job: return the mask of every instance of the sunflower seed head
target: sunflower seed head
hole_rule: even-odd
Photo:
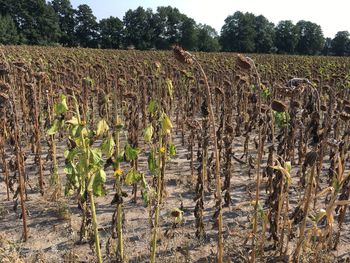
[[[283,102],[276,100],[274,100],[271,105],[271,107],[274,111],[281,112],[286,112],[287,108],[287,107]]]
[[[194,62],[191,54],[183,49],[183,48],[177,45],[173,45],[175,46],[172,46],[174,55],[176,59],[182,63],[187,64],[193,64],[193,62]]]
[[[243,70],[247,70],[248,71],[252,69],[253,67],[253,66],[250,60],[246,57],[240,54],[237,55],[236,66],[239,68]]]

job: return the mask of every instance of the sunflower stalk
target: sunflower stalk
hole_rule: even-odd
[[[211,136],[213,141],[214,147],[215,169],[216,193],[216,204],[217,212],[216,210],[217,220],[218,235],[217,256],[217,262],[222,263],[224,254],[223,233],[223,228],[222,205],[221,187],[220,166],[220,161],[216,131],[216,125],[212,103],[212,96],[210,88],[206,74],[198,60],[193,55],[188,52],[183,50],[180,46],[174,46],[173,48],[174,54],[176,59],[183,63],[190,64],[195,63],[204,79],[206,97],[209,114],[209,120],[211,128]]]

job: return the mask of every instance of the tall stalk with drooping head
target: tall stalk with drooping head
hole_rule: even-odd
[[[255,88],[257,92],[257,100],[258,106],[257,111],[258,120],[257,118],[258,128],[258,132],[257,155],[256,178],[256,189],[254,205],[253,227],[252,234],[252,251],[251,262],[256,262],[256,249],[257,229],[258,223],[259,205],[260,187],[261,175],[261,171],[262,150],[263,152],[262,145],[263,145],[262,138],[262,125],[260,125],[261,113],[262,97],[260,76],[255,65],[254,61],[250,58],[239,54],[237,58],[236,64],[236,68],[241,71],[250,76],[254,81]]]
[[[198,60],[194,56],[188,52],[183,50],[180,46],[174,46],[173,48],[174,54],[176,59],[183,63],[190,64],[195,64],[198,68],[204,78],[206,98],[209,114],[209,119],[211,130],[211,135],[213,142],[214,147],[215,167],[216,194],[216,204],[217,210],[215,214],[217,216],[218,238],[217,260],[219,263],[223,262],[223,250],[224,252],[223,243],[223,234],[222,203],[221,188],[220,165],[220,160],[217,141],[216,130],[216,125],[212,103],[212,96],[210,88],[206,74]]]
[[[14,146],[16,157],[19,181],[18,191],[20,196],[21,210],[22,214],[23,232],[23,238],[26,242],[28,238],[27,217],[27,210],[25,204],[25,177],[24,156],[20,140],[21,136],[19,126],[19,114],[14,89],[9,85],[13,83],[13,79],[9,78],[10,83],[5,83],[5,77],[8,73],[10,68],[7,58],[1,49],[0,51],[2,56],[5,63],[5,69],[2,81],[0,83],[0,110],[1,108],[0,116],[2,120],[1,113],[9,113],[9,118],[12,118],[9,122],[12,127],[9,127],[12,131],[11,135],[15,145]],[[8,107],[10,110],[3,112],[2,107]]]
[[[49,145],[51,153],[50,156],[52,163],[51,169],[50,186],[54,188],[51,196],[51,200],[54,201],[58,199],[61,195],[62,186],[61,184],[60,177],[58,174],[57,150],[55,135],[54,134],[50,134],[49,130],[46,135],[49,136]],[[54,108],[54,104],[52,98],[52,87],[50,84],[49,90],[46,90],[46,97],[47,107],[48,119],[51,126],[52,124],[56,118]]]
[[[2,124],[1,123],[0,130],[0,152],[3,169],[5,176],[5,178],[7,199],[8,202],[10,200],[9,191],[9,171],[7,162],[6,157],[5,141],[6,137],[6,125],[7,121],[6,114],[6,109],[9,105],[9,96],[4,92],[8,92],[9,86],[4,83],[0,82],[0,120]]]
[[[303,204],[304,204],[303,211],[303,218],[300,225],[299,232],[299,238],[297,242],[297,245],[294,251],[293,255],[293,259],[295,262],[299,262],[300,253],[302,249],[302,245],[305,239],[305,235],[304,235],[306,227],[306,221],[308,217],[309,209],[310,204],[312,200],[312,194],[314,190],[314,180],[316,172],[315,170],[316,168],[316,162],[318,155],[316,151],[311,151],[306,154],[305,160],[303,166],[304,174],[305,172],[307,167],[311,167],[310,168],[308,172],[308,180],[304,195]]]
[[[155,175],[157,180],[156,193],[155,208],[153,224],[153,229],[151,243],[151,261],[152,263],[156,262],[156,256],[157,238],[159,221],[160,207],[162,198],[163,190],[162,186],[165,174],[166,159],[172,155],[166,151],[169,145],[170,149],[172,149],[169,143],[169,139],[171,130],[173,126],[169,117],[165,112],[161,112],[159,121],[158,125],[160,126],[159,133],[158,150],[157,163],[154,165],[158,168],[155,170]],[[155,153],[154,149],[150,149]]]
[[[116,253],[118,261],[123,262],[124,260],[124,254],[123,221],[123,208],[122,185],[122,175],[123,173],[120,167],[121,158],[120,153],[120,132],[123,126],[122,126],[120,118],[118,113],[117,102],[116,98],[114,102],[115,104],[115,129],[114,133],[115,147],[115,170],[114,174],[116,179],[115,183],[116,193],[115,197],[115,202],[117,203],[115,223],[115,227],[117,231],[118,245]]]

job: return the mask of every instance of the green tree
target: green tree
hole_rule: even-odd
[[[121,20],[119,18],[110,16],[112,17],[100,20],[99,24],[100,32],[100,44],[101,48],[113,48],[117,49],[121,47],[123,35],[123,24]]]
[[[153,48],[154,44],[153,42],[154,36],[154,29],[150,26],[153,14],[151,9],[143,10],[145,9],[139,6],[136,10],[128,10],[124,16],[123,21],[125,28],[125,45],[129,46],[133,45],[137,49],[145,50],[146,49]]]
[[[197,32],[198,30],[197,37],[197,47],[199,51],[208,52],[216,52],[220,50],[220,45],[218,39],[218,35],[215,29],[208,25],[204,25],[200,24],[197,27]]]
[[[0,14],[0,43],[3,44],[7,45],[8,44],[18,44],[19,42],[19,36],[17,31],[16,26],[12,18],[8,15],[3,16],[3,15]]]
[[[285,20],[279,22],[275,30],[275,45],[279,53],[283,53],[294,54],[296,46],[298,42],[298,34],[296,26],[289,20]]]
[[[333,53],[338,56],[342,56],[349,55],[350,53],[350,35],[348,31],[341,31],[337,32],[331,44]]]
[[[320,54],[323,48],[325,42],[321,27],[318,25],[309,21],[300,20],[296,25],[296,26],[298,33],[298,43],[296,47],[296,50],[299,54],[312,55]]]
[[[47,4],[45,0],[19,0],[17,1],[8,1],[12,3],[7,6],[10,13],[7,13],[12,16],[17,28],[17,32],[20,32],[21,38],[21,43],[29,44],[42,45],[46,45],[58,42],[60,34],[60,30],[59,26],[58,19],[52,7]]]
[[[181,39],[181,24],[183,20],[183,16],[178,9],[170,6],[165,7],[163,6],[157,8],[157,12],[154,16],[154,26],[155,32],[154,30],[155,36],[155,47],[158,49],[168,49],[172,44],[179,43]]]
[[[225,19],[225,23],[222,28],[221,33],[220,42],[224,51],[247,52],[253,52],[255,49],[255,39],[256,35],[255,24],[255,16],[251,13],[243,13],[237,10],[233,15],[229,16]]]
[[[15,9],[16,3],[15,1],[1,0],[0,1],[0,14],[3,16],[10,15],[11,13],[11,16],[15,15],[16,7]]]
[[[332,51],[332,40],[331,38],[327,38],[326,37],[324,46],[322,50],[322,55],[329,56],[327,55],[331,55]]]
[[[50,4],[55,12],[58,18],[60,30],[61,30],[61,34],[59,40],[60,43],[64,46],[74,46],[76,45],[75,34],[74,30],[75,26],[74,13],[75,11],[72,6],[69,0],[52,0]]]
[[[94,15],[91,9],[88,5],[84,4],[83,5],[79,5],[76,11],[75,16],[76,25],[75,32],[77,40],[77,41],[81,47],[97,48],[98,44],[98,24]]]
[[[256,32],[255,41],[255,51],[258,53],[269,53],[273,51],[274,45],[275,32],[274,29],[274,24],[268,21],[264,16],[260,15],[255,18],[255,28]]]
[[[180,28],[181,32],[180,45],[186,49],[189,50],[195,50],[197,47],[197,37],[196,22],[191,18],[189,18],[183,14],[181,26]]]

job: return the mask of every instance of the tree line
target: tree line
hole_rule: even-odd
[[[350,35],[348,31],[339,31],[333,39],[324,37],[321,27],[313,22],[302,20],[294,24],[289,20],[280,21],[276,26],[262,15],[256,16],[250,12],[245,13],[238,11],[226,18],[220,35],[209,25],[196,23],[193,19],[183,14],[176,8],[169,6],[158,7],[155,11],[141,7],[126,12],[122,20],[112,16],[97,21],[91,8],[85,4],[79,5],[75,10],[69,0],[54,0],[47,2],[43,0],[0,0],[0,44],[56,45],[60,45],[68,47],[81,47],[119,49],[132,48],[143,50],[156,49],[168,49],[175,43],[189,50],[210,52],[217,51],[292,54],[315,55],[327,55],[350,56]]]

